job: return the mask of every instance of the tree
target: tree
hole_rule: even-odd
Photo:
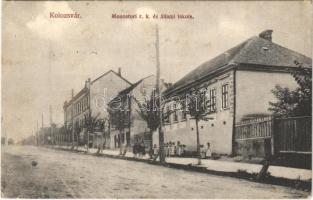
[[[74,136],[73,139],[73,144],[72,149],[74,149],[75,145],[75,137],[76,139],[76,149],[78,149],[79,143],[79,135],[78,135],[80,131],[81,130],[79,126],[79,122],[77,120],[74,124],[73,135]]]
[[[208,118],[207,116],[209,113],[208,109],[206,107],[206,99],[205,90],[199,89],[201,88],[196,87],[196,88],[191,89],[184,100],[180,102],[181,105],[183,110],[189,114],[195,121],[196,125],[197,148],[198,164],[199,166],[201,163],[200,140],[199,135],[199,130],[198,125],[201,120],[207,121],[212,118]]]
[[[297,70],[290,70],[291,74],[298,84],[298,86],[295,90],[291,90],[288,88],[284,88],[278,85],[276,85],[272,92],[278,101],[275,102],[269,102],[270,106],[269,111],[271,111],[275,117],[283,118],[287,117],[304,116],[312,116],[311,108],[312,110],[312,72],[311,68],[304,67],[302,63],[295,61],[295,63],[298,67]]]
[[[120,98],[120,101],[114,101],[110,103],[110,107],[108,109],[109,114],[110,118],[110,124],[116,128],[119,132],[118,142],[120,150],[120,155],[122,155],[124,156],[126,152],[124,153],[123,154],[122,144],[121,140],[124,133],[125,128],[126,128],[129,126],[130,120],[127,124],[127,119],[126,108],[126,104],[125,106],[123,102]],[[114,104],[118,104],[119,106],[114,105]]]
[[[151,137],[151,141],[150,148],[152,148],[153,144],[152,137],[153,139],[153,132],[157,130],[159,128],[160,124],[160,113],[158,109],[156,108],[160,108],[159,103],[161,101],[156,100],[155,93],[155,91],[152,91],[150,99],[145,99],[145,101],[144,102],[140,102],[139,100],[134,97],[132,97],[138,106],[140,110],[136,110],[139,114],[142,119],[147,123],[147,127],[149,128]]]
[[[86,127],[87,135],[87,153],[89,150],[89,142],[90,144],[89,139],[90,133],[94,133],[95,131],[95,129],[97,125],[101,120],[99,119],[98,118],[100,114],[99,113],[95,116],[93,117],[91,114],[91,112],[89,112],[88,115],[85,115],[84,124],[85,129]]]

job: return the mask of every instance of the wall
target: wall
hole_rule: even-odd
[[[271,91],[277,84],[281,85],[283,87],[287,87],[291,89],[291,90],[296,88],[297,84],[293,78],[289,73],[276,72],[246,71],[238,70],[236,73],[236,122],[241,121],[242,117],[246,115],[253,114],[271,114],[268,110],[269,106],[269,102],[275,102],[276,100],[274,96]]]
[[[140,109],[138,105],[133,98],[132,100],[131,98],[131,119],[132,123],[131,125],[130,136],[131,146],[134,144],[135,140],[135,136],[141,134],[149,132],[146,121],[142,119],[138,111],[140,112]],[[156,79],[155,81],[155,76],[150,76],[144,79],[143,79],[141,83],[131,91],[128,95],[133,97],[135,98],[142,103],[146,102],[145,101],[145,98],[149,99],[151,97],[151,93],[155,85]],[[111,143],[110,147],[113,148],[114,146],[114,136],[119,134],[119,131],[115,130],[111,130]],[[125,133],[129,131],[127,127],[124,131]],[[126,145],[126,138],[124,142]]]
[[[112,99],[109,98],[113,98],[121,91],[131,85],[113,72],[109,72],[109,73],[100,78],[91,84],[90,89],[90,104],[92,112],[92,116],[97,116],[99,113],[99,117],[102,118],[108,117],[107,114],[106,107],[107,103]]]
[[[207,117],[213,118],[212,120],[199,122],[199,128],[200,144],[206,146],[206,142],[210,142],[213,153],[222,154],[231,154],[232,148],[233,113],[234,104],[233,99],[233,72],[228,72],[206,82],[208,89],[216,88],[216,112],[209,115]],[[175,142],[180,141],[180,143],[186,145],[186,149],[190,151],[196,151],[196,133],[195,120],[190,118],[188,115],[186,121],[181,121],[181,114],[180,112],[178,122],[164,125],[164,133],[165,143],[170,142]],[[223,109],[221,105],[222,94],[222,85],[228,83],[229,86],[228,91],[229,105],[227,109]],[[159,139],[158,131],[153,134],[153,143],[158,145]],[[173,121],[173,116],[171,116],[171,120]]]
[[[269,106],[269,102],[275,102],[276,100],[275,96],[272,94],[271,90],[275,88],[275,85],[279,85],[283,87],[287,87],[292,90],[298,86],[296,82],[290,73],[280,72],[272,72],[252,71],[248,71],[238,70],[236,73],[236,123],[240,122],[245,116],[250,115],[271,115],[271,111],[268,111]],[[236,153],[245,157],[268,157],[271,153],[271,139],[264,139],[260,138],[262,139],[236,140],[235,145]]]

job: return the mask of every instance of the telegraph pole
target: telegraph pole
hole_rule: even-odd
[[[159,151],[160,163],[165,163],[164,144],[164,134],[162,128],[162,117],[163,115],[161,107],[161,101],[160,82],[160,69],[159,50],[159,31],[157,23],[156,25],[156,41],[155,45],[156,49],[156,91],[157,95],[156,95],[158,100],[159,118]]]
[[[49,105],[49,113],[50,117],[49,115],[50,119],[50,142],[53,144],[55,141],[53,128],[52,123],[53,125],[52,114],[52,107],[53,106]]]
[[[42,135],[43,139],[44,140],[42,141],[44,146],[45,142],[45,133],[43,128],[44,126],[44,117],[42,112],[42,130],[41,128],[42,132]]]
[[[44,117],[42,112],[42,129],[44,126]]]

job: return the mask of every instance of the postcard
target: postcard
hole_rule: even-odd
[[[2,1],[1,135],[1,198],[54,199],[58,198],[129,199],[262,199],[307,198],[311,196],[312,168],[312,1]]]

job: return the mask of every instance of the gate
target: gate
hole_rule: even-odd
[[[309,115],[308,117],[293,117],[281,119],[275,119],[274,124],[274,129],[275,153],[295,153],[310,154],[312,151],[311,143],[312,135],[312,119]]]
[[[301,116],[299,117],[279,118],[265,117],[257,118],[247,121],[240,122],[235,125],[235,141],[237,145],[237,153],[241,153],[247,150],[251,153],[258,154],[258,149],[261,144],[261,154],[269,155],[288,154],[311,154],[312,150],[311,143],[312,135],[312,120],[311,116]]]

